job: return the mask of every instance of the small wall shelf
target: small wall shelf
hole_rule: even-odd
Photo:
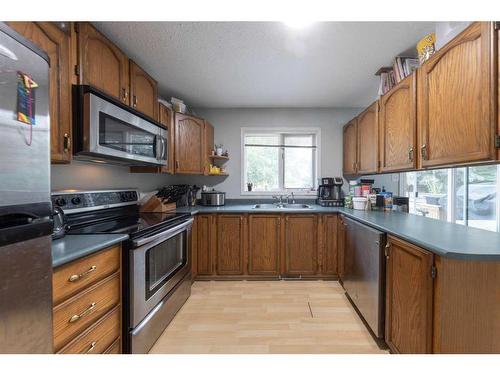
[[[226,161],[230,159],[228,158],[230,157],[226,156],[210,155],[209,158],[215,161],[215,160]]]

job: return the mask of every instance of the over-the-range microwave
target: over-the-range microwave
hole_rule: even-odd
[[[74,116],[73,127],[73,153],[75,159],[126,165],[147,165],[162,166],[167,164],[167,130],[154,120],[127,106],[119,101],[92,87],[85,85],[74,85],[73,90],[73,112]]]

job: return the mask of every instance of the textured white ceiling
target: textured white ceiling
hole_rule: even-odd
[[[315,23],[302,30],[294,30],[280,22],[95,22],[96,26],[158,81],[160,93],[165,97],[177,96],[193,107],[360,107],[368,104],[377,97],[378,79],[374,74],[380,66],[390,64],[394,56],[414,47],[417,41],[427,33],[434,30],[434,22],[329,22]]]

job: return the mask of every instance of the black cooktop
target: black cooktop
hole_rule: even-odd
[[[176,225],[180,222],[187,220],[191,215],[187,213],[140,213],[135,210],[120,208],[82,214],[76,214],[68,217],[68,222],[69,228],[66,234],[90,234],[113,233],[126,233],[132,238],[142,237]]]

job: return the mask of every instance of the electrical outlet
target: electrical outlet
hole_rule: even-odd
[[[392,181],[393,182],[399,182],[399,175],[398,173],[394,173],[391,175]]]

